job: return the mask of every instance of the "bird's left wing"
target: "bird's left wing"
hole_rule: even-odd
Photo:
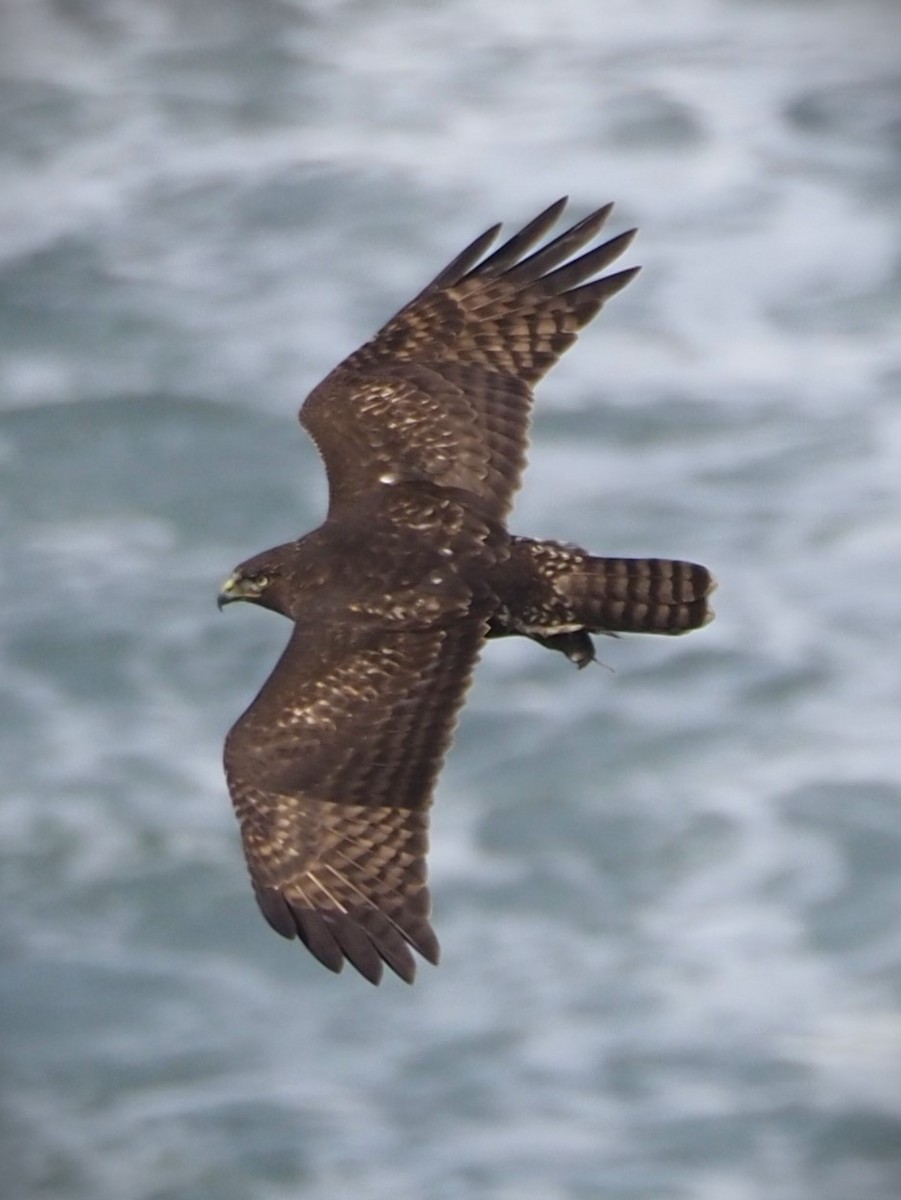
[[[372,338],[340,364],[308,397],[299,416],[321,451],[329,478],[331,514],[337,514],[345,502],[397,479],[426,482],[472,493],[486,514],[499,521],[506,517],[524,467],[533,387],[575,340],[579,331],[637,272],[630,269],[595,278],[624,252],[635,231],[629,231],[580,254],[598,234],[613,206],[604,206],[536,250],[565,209],[565,198],[546,209],[487,258],[483,256],[500,230],[497,225],[478,238]]]
[[[280,661],[255,700],[228,735],[224,756],[229,788],[241,825],[245,854],[259,904],[270,925],[287,938],[298,936],[324,965],[337,972],[347,958],[373,984],[380,980],[383,961],[409,983],[416,968],[411,946],[430,962],[437,962],[438,944],[430,924],[426,869],[428,813],[432,792],[487,628],[484,616],[475,613],[447,624],[391,630],[372,622],[296,629]]]

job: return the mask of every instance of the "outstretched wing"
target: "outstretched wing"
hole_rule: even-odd
[[[228,734],[225,751],[226,775],[241,827],[246,858],[259,904],[270,925],[287,938],[298,936],[324,965],[339,972],[346,958],[373,984],[380,980],[383,961],[408,983],[416,972],[411,946],[430,962],[437,962],[438,944],[428,920],[430,903],[426,880],[428,813],[432,793],[486,629],[486,620],[474,614],[450,625],[393,632],[371,622],[296,629],[283,655],[255,701]]]
[[[602,207],[537,251],[533,250],[565,210],[565,198],[552,205],[486,259],[479,261],[499,232],[499,224],[475,240],[371,340],[352,354],[309,395],[299,417],[320,448],[329,477],[332,514],[351,498],[378,486],[379,481],[424,480],[474,493],[487,515],[500,520],[507,515],[524,467],[533,385],[545,374],[607,300],[632,280],[637,267],[587,282],[624,252],[635,232],[626,232],[573,259],[599,232],[613,206]]]

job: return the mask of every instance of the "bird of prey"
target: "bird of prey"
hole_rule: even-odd
[[[594,660],[592,633],[683,633],[708,623],[713,579],[705,567],[681,560],[598,558],[575,546],[514,536],[505,521],[524,469],[533,388],[607,301],[631,281],[637,267],[599,276],[630,245],[632,230],[588,250],[612,209],[605,205],[537,249],[565,209],[564,197],[489,255],[499,224],[476,239],[369,341],[344,360],[305,400],[299,418],[321,452],[329,482],[329,506],[324,524],[302,538],[259,554],[240,565],[223,584],[218,603],[250,601],[288,617],[294,628],[278,664],[225,740],[225,768],[256,899],[271,927],[287,938],[298,937],[321,963],[337,973],[347,959],[369,982],[378,983],[385,963],[407,983],[415,977],[414,951],[433,964],[439,959],[425,874],[431,797],[477,659],[486,639],[517,634],[558,651],[581,668]]]

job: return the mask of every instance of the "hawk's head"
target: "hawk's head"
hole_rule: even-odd
[[[247,601],[289,616],[286,582],[286,569],[295,547],[293,542],[264,552],[248,560],[236,568],[223,584],[219,592],[217,603],[220,610],[227,604],[237,601]]]

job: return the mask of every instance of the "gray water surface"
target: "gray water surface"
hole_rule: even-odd
[[[891,1],[466,0],[315,3],[298,0],[7,0],[0,21],[0,336],[2,879],[2,1195],[77,1200],[591,1200],[887,1200],[901,1193],[901,601],[901,218],[901,10]],[[237,561],[315,525],[326,501],[323,471],[294,414],[307,390],[490,223],[520,224],[565,191],[575,218],[614,198],[611,232],[642,227],[623,265],[645,266],[539,391],[531,461],[514,528],[616,554],[680,555],[708,563],[720,579],[716,623],[688,639],[603,641],[603,667],[582,672],[526,643],[488,646],[437,795],[431,869],[442,966],[373,990],[351,971],[337,978],[266,928],[252,902],[220,766],[221,737],[268,672],[287,634],[279,618],[247,608],[216,613],[217,585]]]

